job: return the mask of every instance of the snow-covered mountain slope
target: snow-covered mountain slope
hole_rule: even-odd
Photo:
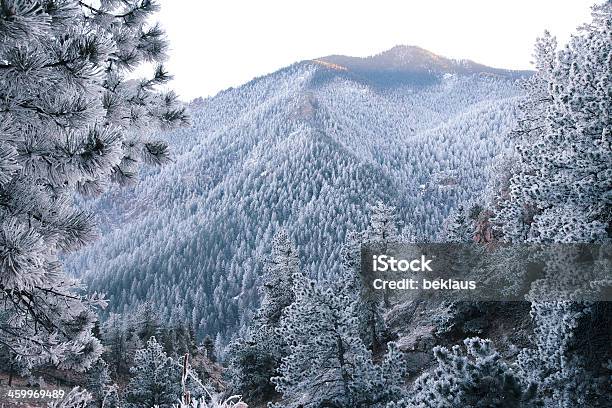
[[[103,234],[98,243],[67,259],[69,269],[84,278],[91,291],[105,291],[110,301],[109,311],[126,311],[146,300],[154,302],[167,320],[192,324],[199,334],[231,333],[258,302],[257,281],[273,235],[281,225],[287,228],[300,251],[303,269],[310,275],[323,279],[340,274],[339,252],[347,230],[364,228],[368,213],[367,206],[379,200],[395,206],[411,231],[434,238],[450,208],[485,190],[494,157],[504,148],[502,140],[514,121],[515,106],[520,93],[514,81],[524,73],[492,69],[474,63],[456,62],[405,46],[369,59],[330,57],[298,63],[207,99],[191,103],[192,126],[166,135],[175,150],[174,161],[161,169],[145,172],[138,186],[83,204],[100,215]]]
[[[437,55],[420,47],[401,45],[373,56],[362,58],[337,55],[331,55],[314,61],[332,68],[346,72],[367,81],[372,85],[387,87],[393,87],[404,84],[435,84],[441,76],[454,74],[467,75],[478,75],[504,79],[514,79],[531,74],[527,71],[515,71],[488,67],[470,60],[454,60]]]

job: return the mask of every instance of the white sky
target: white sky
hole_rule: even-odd
[[[183,98],[188,100],[198,96],[209,96],[229,87],[243,84],[255,77],[269,73],[298,61],[334,54],[357,56],[373,55],[398,45],[417,45],[441,55],[453,58],[465,58],[496,67],[516,69],[530,68],[532,46],[535,38],[547,28],[564,43],[578,25],[589,21],[591,0],[373,0],[369,1],[351,0],[161,0],[162,9],[157,18],[167,31],[171,49],[167,67],[176,78],[170,85]]]

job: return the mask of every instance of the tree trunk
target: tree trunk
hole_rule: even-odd
[[[337,337],[338,357],[339,361],[344,392],[347,397],[350,395],[349,390],[349,378],[344,368],[345,368],[346,364],[345,359],[345,352],[344,345],[340,336],[338,334]]]

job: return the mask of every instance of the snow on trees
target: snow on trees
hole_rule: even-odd
[[[455,346],[451,349],[438,346],[433,350],[438,365],[430,372],[423,375],[417,379],[411,390],[411,395],[402,400],[389,404],[387,408],[428,408],[461,407],[514,408],[533,408],[542,406],[536,395],[536,385],[532,383],[524,384],[520,377],[492,346],[490,341],[477,338],[470,338],[463,341],[467,353],[462,352],[462,346]]]
[[[418,237],[434,237],[450,209],[485,189],[490,174],[485,170],[504,147],[503,135],[513,127],[519,91],[512,76],[459,76],[450,89],[441,83],[415,89],[402,88],[379,92],[354,78],[319,83],[316,78],[327,73],[309,63],[299,63],[189,106],[193,126],[168,132],[177,160],[144,177],[128,199],[114,193],[88,205],[95,211],[114,214],[135,202],[148,203],[155,196],[155,211],[144,211],[117,228],[112,223],[106,227],[112,231],[84,250],[67,256],[71,271],[88,271],[83,277],[91,291],[105,291],[113,300],[108,312],[121,312],[151,299],[164,322],[169,322],[177,304],[193,324],[199,338],[219,332],[226,339],[251,319],[250,312],[258,307],[261,299],[257,279],[264,274],[265,263],[256,261],[270,251],[273,236],[280,227],[285,228],[300,250],[301,263],[311,277],[337,280],[345,271],[338,259],[349,230],[363,231],[368,228],[370,206],[380,200],[396,207],[397,214]],[[421,192],[419,184],[429,184],[432,175],[452,169],[461,183],[451,189],[433,187]],[[306,94],[316,99],[316,122],[294,118],[295,104]]]
[[[525,83],[527,98],[522,104],[518,128],[514,132],[519,163],[500,201],[501,208],[497,217],[506,240],[552,243],[567,242],[599,242],[610,238],[610,227],[612,220],[612,184],[612,161],[611,134],[612,88],[610,82],[611,35],[612,31],[611,22],[612,4],[606,2],[593,8],[593,22],[581,28],[564,49],[557,51],[556,40],[548,34],[537,41],[535,56],[538,72]]]
[[[610,82],[612,66],[612,2],[607,1],[592,7],[592,22],[581,27],[564,48],[558,51],[555,39],[547,33],[536,44],[535,60],[538,71],[526,84],[527,96],[520,108],[521,115],[515,136],[518,160],[514,172],[497,200],[497,214],[494,220],[506,241],[552,244],[563,243],[609,243],[611,238],[612,206],[612,162],[611,135],[612,88]],[[610,374],[603,369],[610,356],[605,349],[591,350],[578,344],[591,341],[584,336],[595,336],[599,327],[609,319],[609,308],[604,304],[572,301],[554,288],[544,288],[545,296],[538,296],[533,287],[530,294],[531,312],[535,327],[535,348],[523,350],[517,361],[526,377],[538,384],[538,391],[545,403],[557,406],[604,406],[609,399],[609,391],[603,383]],[[577,269],[572,273],[585,273]]]
[[[72,205],[74,192],[91,196],[103,191],[109,183],[126,184],[136,179],[138,163],[159,164],[167,161],[169,152],[166,143],[148,138],[146,131],[151,125],[165,127],[186,123],[186,114],[174,94],[156,90],[171,78],[162,64],[167,46],[163,30],[157,25],[148,24],[148,18],[158,9],[157,2],[129,0],[120,2],[107,0],[97,2],[5,0],[0,8],[0,302],[0,347],[21,356],[30,365],[50,361],[64,368],[85,369],[95,361],[102,351],[99,342],[90,334],[96,317],[91,309],[104,303],[99,295],[81,296],[79,283],[63,274],[58,254],[75,250],[94,239],[94,216]],[[152,78],[139,80],[130,79],[131,72],[144,63],[156,64]]]
[[[275,236],[272,242],[272,252],[270,261],[266,263],[262,286],[263,298],[261,306],[258,311],[256,318],[260,324],[268,325],[274,327],[278,325],[283,311],[294,301],[293,286],[293,275],[299,271],[299,261],[297,251],[294,245],[290,240],[286,229],[281,229]]]
[[[248,327],[243,335],[230,344],[229,361],[229,376],[232,389],[239,393],[252,402],[262,398],[268,398],[274,394],[274,386],[269,379],[278,374],[278,369],[282,359],[287,353],[287,345],[282,335],[278,330],[283,313],[294,302],[294,276],[299,273],[299,260],[296,249],[290,239],[286,230],[282,229],[273,237],[272,253],[266,263],[262,286],[263,299],[252,324]]]
[[[134,365],[130,370],[132,377],[126,388],[125,393],[126,405],[131,408],[147,408],[157,406],[171,408],[180,398],[181,392],[180,369],[172,359],[168,357],[159,343],[152,337],[147,343],[146,348],[137,351],[134,360]]]
[[[349,233],[343,249],[344,256],[343,263],[346,270],[348,287],[347,289],[353,293],[357,300],[354,306],[357,308],[358,324],[360,335],[365,344],[373,351],[379,351],[384,342],[386,328],[383,316],[385,307],[388,302],[388,294],[385,290],[381,296],[376,296],[372,293],[364,291],[361,273],[361,245],[376,245],[383,254],[388,245],[401,242],[403,238],[398,231],[399,222],[397,213],[395,208],[378,201],[376,204],[370,207],[370,218],[368,227],[363,231]]]
[[[287,310],[279,329],[288,345],[289,353],[282,360],[278,376],[272,379],[283,398],[278,407],[358,406],[383,407],[389,401],[399,395],[399,388],[403,381],[404,363],[402,355],[391,342],[383,362],[378,365],[374,364],[371,353],[360,338],[356,304],[357,300],[352,294],[330,288],[324,288],[300,274],[296,274],[294,278],[295,301]]]

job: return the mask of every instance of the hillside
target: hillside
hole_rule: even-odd
[[[100,215],[102,238],[92,246],[67,259],[68,270],[83,277],[91,291],[105,291],[110,301],[109,311],[126,312],[146,300],[153,302],[167,322],[189,322],[199,335],[220,333],[226,340],[248,317],[259,300],[257,288],[263,260],[269,252],[271,238],[280,226],[286,227],[298,248],[305,273],[320,280],[333,277],[340,272],[338,256],[348,230],[364,228],[369,206],[379,200],[398,207],[406,229],[417,235],[435,238],[450,209],[484,191],[492,173],[493,158],[504,149],[503,138],[513,124],[519,91],[514,81],[525,73],[494,69],[473,63],[452,61],[413,47],[399,47],[367,59],[333,56],[296,64],[190,105],[193,126],[166,135],[174,149],[174,161],[161,169],[144,173],[138,186],[82,204]]]
[[[530,71],[514,71],[489,67],[470,60],[453,60],[433,53],[417,46],[401,45],[375,55],[363,58],[338,55],[332,55],[315,60],[338,70],[342,70],[367,80],[371,85],[387,87],[394,87],[409,84],[419,83],[431,85],[436,83],[441,76],[454,74],[487,76],[502,79],[515,79],[530,75]]]

